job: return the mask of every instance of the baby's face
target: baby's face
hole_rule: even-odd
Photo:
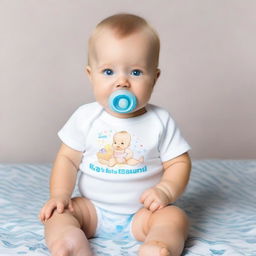
[[[126,149],[129,146],[130,142],[130,136],[127,134],[116,134],[114,137],[113,144],[113,148],[116,150],[122,150]]]
[[[111,114],[118,117],[130,117],[138,115],[144,112],[144,108],[149,100],[155,83],[160,73],[159,69],[157,69],[154,59],[155,54],[153,53],[149,35],[144,31],[140,31],[123,38],[118,38],[110,29],[105,29],[94,42],[93,53],[90,62],[90,66],[87,66],[87,72],[90,80],[93,86],[94,94],[97,101]],[[137,97],[138,104],[136,108],[132,113],[126,114],[119,114],[112,111],[108,105],[108,99],[111,94],[118,89],[126,89],[133,93]]]

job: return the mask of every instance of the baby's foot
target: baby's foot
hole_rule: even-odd
[[[140,248],[139,252],[139,256],[171,256],[170,252],[165,244],[161,242],[157,241],[151,241],[147,243],[144,243]]]
[[[108,165],[111,167],[113,167],[116,163],[115,159],[113,158],[109,160]]]

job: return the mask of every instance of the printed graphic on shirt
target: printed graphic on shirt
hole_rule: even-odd
[[[94,172],[100,173],[115,174],[122,175],[133,174],[144,173],[148,171],[148,169],[146,165],[144,165],[141,167],[127,168],[120,166],[120,168],[103,167],[95,164],[94,163],[90,163],[89,165],[89,169]]]
[[[106,131],[99,134],[98,139],[99,139],[100,149],[97,154],[98,162],[109,167],[113,167],[117,165],[122,165],[135,166],[144,163],[144,157],[142,156],[145,151],[142,144],[138,142],[138,138],[137,140],[135,136],[135,142],[133,143],[131,135],[126,131],[121,131],[117,132],[112,135],[112,131]],[[136,152],[137,157],[134,156]]]

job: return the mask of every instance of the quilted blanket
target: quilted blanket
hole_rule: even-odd
[[[194,162],[190,181],[186,191],[176,204],[186,211],[190,219],[191,225],[183,254],[187,256],[199,256],[215,255],[234,256],[239,255],[256,256],[256,160],[203,160]],[[51,168],[51,164],[0,164],[0,255],[24,255],[35,256],[50,255],[45,243],[43,233],[43,227],[37,218],[39,210],[48,197],[48,182]],[[95,238],[89,240],[95,256],[118,256],[122,255],[133,256],[137,255],[140,243],[132,241],[114,241],[106,239]],[[78,194],[77,188],[74,194]]]

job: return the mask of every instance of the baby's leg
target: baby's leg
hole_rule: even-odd
[[[117,162],[115,158],[111,158],[112,159],[109,159],[108,164],[110,167],[114,167],[112,166],[116,165]]]
[[[45,221],[45,236],[46,242],[48,247],[51,252],[52,256],[91,256],[92,254],[90,248],[89,243],[87,239],[93,236],[95,232],[97,223],[97,219],[96,212],[94,207],[90,201],[84,198],[78,198],[72,199],[74,211],[72,214],[69,210],[65,210],[64,213],[60,214],[55,211],[49,220]]]
[[[133,159],[133,158],[127,160],[127,164],[130,165],[138,165],[139,163],[143,163],[144,159],[144,157],[140,157],[137,161],[137,159]]]
[[[178,208],[174,206],[168,206],[152,213],[146,209],[142,209],[136,214],[134,218],[134,222],[132,228],[134,235],[137,239],[144,242],[140,248],[139,252],[139,256],[180,256],[184,247],[184,243],[187,236],[188,225],[188,221],[186,216],[184,212]]]

